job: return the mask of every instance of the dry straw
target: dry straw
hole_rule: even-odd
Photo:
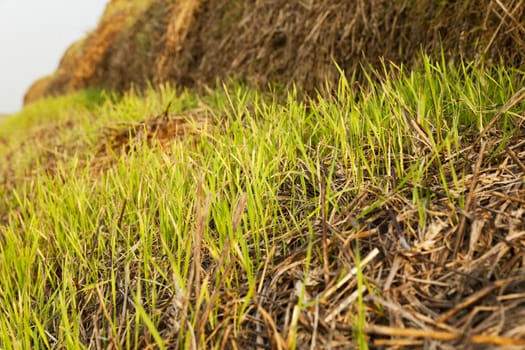
[[[421,51],[437,56],[443,52],[446,57],[453,60],[461,58],[497,63],[501,61],[508,66],[523,66],[525,53],[525,5],[523,0],[440,1],[419,2],[415,1],[364,0],[352,1],[245,1],[151,0],[146,7],[140,2],[124,5],[129,0],[111,1],[98,28],[83,41],[66,52],[59,69],[52,78],[46,81],[47,88],[40,82],[27,92],[26,103],[44,95],[63,93],[71,89],[94,86],[123,90],[132,86],[145,86],[148,81],[170,81],[180,85],[191,86],[203,84],[214,85],[217,78],[235,77],[263,85],[273,81],[287,85],[293,82],[308,93],[325,86],[325,82],[336,83],[340,75],[334,62],[349,73],[369,64],[377,68],[383,59],[410,65],[416,62]],[[356,79],[361,80],[362,75],[358,72]]]

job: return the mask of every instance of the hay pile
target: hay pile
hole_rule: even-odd
[[[189,0],[153,0],[137,2],[126,0],[111,0],[97,29],[84,40],[75,44],[66,52],[57,72],[43,83],[39,83],[29,90],[25,99],[26,103],[45,95],[59,94],[82,87],[99,86],[122,91],[133,85],[141,87],[151,82],[171,81],[184,86],[214,84],[217,78],[234,77],[263,85],[273,81],[286,85],[293,82],[306,91],[310,92],[338,79],[339,74],[334,61],[349,74],[364,64],[378,67],[382,59],[410,65],[417,61],[420,51],[436,56],[442,49],[448,59],[482,59],[488,63],[501,62],[510,66],[522,66],[525,58],[525,6],[521,0],[499,0],[421,2],[377,0],[367,1],[287,1],[267,0],[263,1]]]

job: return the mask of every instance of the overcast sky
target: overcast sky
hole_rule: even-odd
[[[11,113],[21,109],[23,96],[28,87],[38,78],[52,73],[57,67],[63,53],[73,42],[84,37],[86,33],[95,28],[108,0],[0,0],[0,113]]]

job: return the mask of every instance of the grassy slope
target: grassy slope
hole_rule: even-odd
[[[444,200],[454,208],[466,206],[465,168],[455,168],[463,159],[462,150],[517,90],[520,74],[504,70],[488,72],[471,67],[450,68],[426,62],[418,72],[393,72],[390,78],[361,91],[352,89],[343,80],[333,98],[300,103],[291,95],[286,102],[274,102],[271,97],[235,85],[200,98],[165,86],[141,96],[132,93],[120,98],[92,90],[32,104],[19,114],[3,122],[0,129],[1,182],[0,193],[0,344],[2,348],[50,348],[59,344],[67,348],[108,347],[143,348],[152,343],[189,348],[201,343],[206,348],[243,347],[243,341],[269,341],[276,347],[326,347],[331,336],[343,347],[366,343],[365,322],[384,324],[392,311],[374,299],[365,301],[367,293],[381,296],[390,265],[382,273],[372,268],[387,251],[366,241],[374,229],[363,224],[382,207],[395,208],[398,215],[409,213],[416,228],[404,227],[404,235],[389,243],[393,252],[408,247],[415,254],[422,251],[424,233],[435,229],[430,202]],[[206,117],[203,125],[184,124],[193,135],[166,142],[140,122],[161,114],[169,104],[172,114],[187,112]],[[522,120],[515,107],[502,114],[496,130],[506,140],[516,133]],[[398,208],[392,199],[401,192],[405,183],[411,186]],[[128,124],[144,129],[134,137]],[[442,198],[425,188],[441,188]],[[435,249],[454,249],[433,241]],[[132,144],[125,154],[117,145]],[[360,254],[356,254],[358,237],[362,239]],[[396,277],[388,286],[404,283]],[[487,158],[502,150],[495,147]]]

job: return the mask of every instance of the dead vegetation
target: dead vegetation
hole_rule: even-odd
[[[167,154],[170,153],[170,146],[174,141],[184,139],[186,140],[204,131],[213,121],[208,117],[204,109],[196,109],[180,114],[174,114],[169,112],[169,105],[164,112],[156,116],[137,123],[118,125],[106,128],[101,133],[99,141],[99,146],[91,165],[94,172],[99,172],[120,157],[142,147],[149,146],[159,146],[161,150]]]
[[[100,86],[121,91],[133,86],[144,86],[148,82],[170,81],[182,86],[214,85],[216,80],[234,77],[262,85],[278,82],[285,85],[293,83],[308,92],[323,88],[326,83],[336,83],[339,77],[335,62],[350,75],[357,69],[356,79],[361,80],[360,66],[369,64],[376,68],[384,60],[411,65],[417,60],[421,51],[433,56],[439,56],[442,51],[448,60],[468,59],[517,67],[523,66],[525,51],[525,7],[522,0],[500,0],[422,2],[377,0],[371,1],[299,1],[285,2],[272,0],[248,1],[151,0],[148,6],[122,6],[127,0],[111,1],[99,27],[73,49],[67,52],[58,70],[44,90],[41,83],[28,91],[26,102],[45,95],[58,94],[74,89],[92,86]]]
[[[522,271],[524,260],[525,242],[523,238],[525,217],[523,180],[524,176],[525,145],[520,134],[515,136],[502,151],[492,154],[490,150],[503,140],[497,138],[464,148],[466,177],[464,187],[451,189],[457,194],[468,193],[468,206],[463,210],[456,205],[457,198],[450,198],[444,192],[437,173],[429,171],[427,188],[415,188],[409,183],[402,186],[394,182],[390,187],[397,190],[384,194],[384,189],[363,187],[354,199],[341,198],[341,202],[347,204],[342,211],[329,211],[311,223],[316,229],[317,239],[313,245],[326,250],[327,264],[322,252],[316,253],[308,275],[304,276],[307,245],[298,245],[308,228],[287,234],[282,244],[289,248],[286,255],[279,254],[279,249],[269,252],[269,258],[275,261],[258,279],[259,290],[253,301],[252,317],[246,320],[238,338],[230,336],[227,348],[242,348],[257,341],[260,349],[286,349],[290,347],[291,332],[297,326],[297,349],[350,349],[355,347],[355,325],[360,306],[357,301],[360,288],[363,294],[367,321],[364,331],[372,348],[423,348],[442,349],[503,347],[517,349],[525,347],[525,334],[522,323],[525,312],[525,276]],[[424,213],[419,213],[411,198],[413,191],[432,193],[431,198]],[[306,283],[306,303],[318,300],[318,304],[297,313],[295,306],[304,283]],[[365,283],[359,288],[354,264],[358,239]],[[224,313],[239,306],[226,300],[236,300],[243,292],[224,299]],[[293,199],[292,193],[298,193],[302,190],[292,184],[283,191],[283,198]],[[332,179],[342,188],[349,186],[340,168],[341,179]],[[312,188],[323,179],[312,178]],[[284,201],[283,208],[289,208],[291,203]],[[311,193],[312,199],[320,194]],[[382,203],[369,211],[376,203]]]

